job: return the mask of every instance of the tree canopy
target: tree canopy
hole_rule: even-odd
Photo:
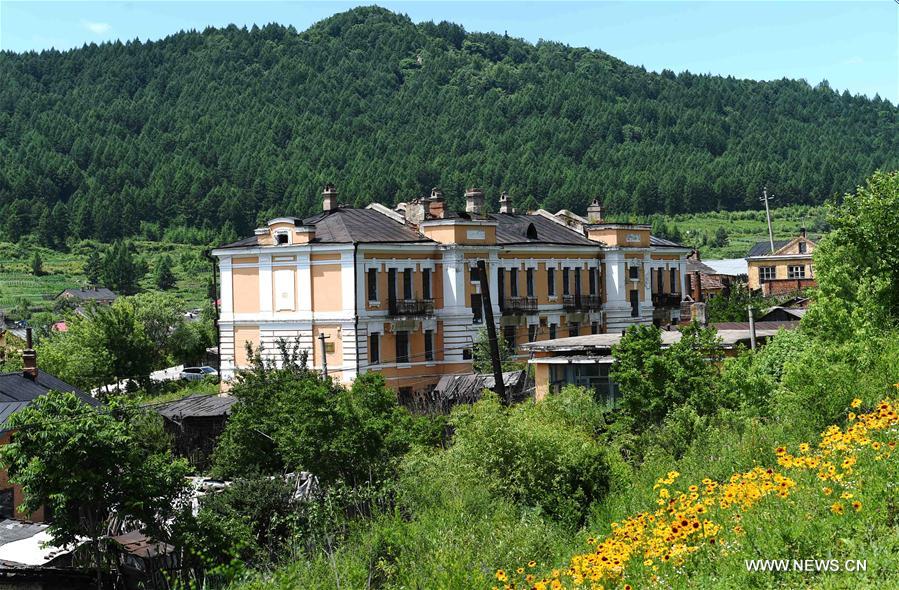
[[[159,41],[93,44],[65,52],[0,53],[0,237],[14,242],[30,233],[55,246],[70,236],[111,241],[136,234],[204,242],[249,235],[259,220],[275,215],[303,215],[320,209],[318,191],[325,182],[337,182],[344,201],[355,205],[409,200],[439,184],[453,206],[461,206],[464,186],[481,185],[493,196],[506,189],[521,203],[581,211],[597,195],[611,213],[638,214],[757,208],[760,189],[765,183],[781,204],[818,203],[853,188],[876,169],[899,168],[899,109],[888,102],[788,79],[765,82],[665,70],[659,74],[627,64],[603,52],[543,41],[533,44],[503,35],[474,33],[452,23],[419,23],[375,6],[340,13],[301,32],[275,24],[250,29],[233,26],[177,33]]]

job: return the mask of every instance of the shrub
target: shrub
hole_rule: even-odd
[[[573,415],[560,411],[563,406],[584,408],[594,403],[589,393],[579,388],[569,387],[559,394],[553,405],[546,409],[527,402],[507,409],[495,395],[487,394],[482,400],[470,407],[460,407],[454,411],[451,422],[455,429],[453,444],[447,451],[435,455],[430,459],[441,466],[439,470],[462,480],[477,482],[492,494],[508,497],[523,505],[538,508],[552,517],[569,524],[581,523],[591,503],[602,497],[609,485],[609,469],[604,450],[594,439],[591,430],[571,419]]]

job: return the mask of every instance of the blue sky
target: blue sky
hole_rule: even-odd
[[[540,38],[603,50],[627,62],[657,71],[665,68],[756,79],[803,78],[814,84],[826,78],[838,90],[880,96],[899,104],[899,3],[890,0],[750,2],[715,1],[671,2],[378,2],[381,6],[409,15],[414,21],[447,20],[464,25],[467,30],[503,32],[535,42]],[[275,22],[294,25],[299,31],[334,13],[365,3],[341,2],[253,2],[249,1],[155,2],[147,1],[107,2],[0,0],[0,48],[15,51],[39,50],[52,47],[64,49],[115,39],[157,39],[181,30],[231,24],[248,25]]]

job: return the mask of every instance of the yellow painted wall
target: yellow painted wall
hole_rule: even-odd
[[[337,265],[325,264],[327,265],[315,265],[311,266],[312,284],[312,309],[317,312],[326,311],[337,311],[342,309],[341,266]]]
[[[789,266],[805,266],[805,279],[810,279],[814,278],[812,260],[808,258],[779,258],[775,260],[750,260],[748,263],[748,283],[750,289],[757,289],[761,288],[760,272],[760,267],[775,266],[775,279],[789,279]]]
[[[588,228],[587,233],[589,239],[602,242],[610,246],[631,247],[648,247],[650,244],[650,229],[618,227],[606,227],[604,228]],[[635,234],[639,236],[639,241],[632,242],[627,240],[628,234]]]
[[[232,271],[232,297],[234,309],[234,313],[254,313],[259,312],[260,308],[259,301],[259,283],[258,268],[234,268]]]
[[[343,365],[342,348],[341,331],[339,326],[334,326],[318,325],[313,327],[313,362],[316,367],[321,367],[322,363],[322,357],[321,342],[318,338],[321,333],[327,337],[326,344],[333,344],[333,352],[327,353],[326,358],[329,368],[336,368]]]
[[[246,343],[251,342],[254,352],[259,349],[260,335],[258,326],[235,326],[234,331],[235,365],[239,368],[246,367],[250,365],[246,352]]]
[[[496,243],[496,227],[491,225],[487,226],[475,224],[456,223],[451,225],[440,225],[426,226],[422,227],[422,233],[428,238],[440,243],[447,244],[469,244],[473,245],[482,244],[487,245]],[[469,231],[484,233],[484,239],[477,239],[469,238]]]

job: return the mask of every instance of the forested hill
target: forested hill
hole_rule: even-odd
[[[32,232],[58,241],[60,233],[109,240],[139,232],[152,238],[170,227],[206,228],[213,237],[248,235],[260,217],[318,211],[321,185],[336,182],[344,201],[357,204],[406,200],[439,184],[457,205],[465,185],[485,186],[492,202],[502,188],[524,204],[583,211],[589,199],[598,195],[611,211],[622,213],[676,212],[755,207],[763,183],[778,197],[778,204],[815,203],[852,188],[876,168],[899,169],[899,109],[885,101],[836,93],[824,83],[813,87],[803,81],[760,82],[666,71],[656,75],[602,53],[544,41],[535,45],[501,35],[471,33],[452,23],[416,23],[380,8],[361,8],[333,16],[301,33],[278,24],[249,30],[235,27],[178,33],[158,42],[92,45],[71,51],[0,55],[0,239],[16,240]]]

